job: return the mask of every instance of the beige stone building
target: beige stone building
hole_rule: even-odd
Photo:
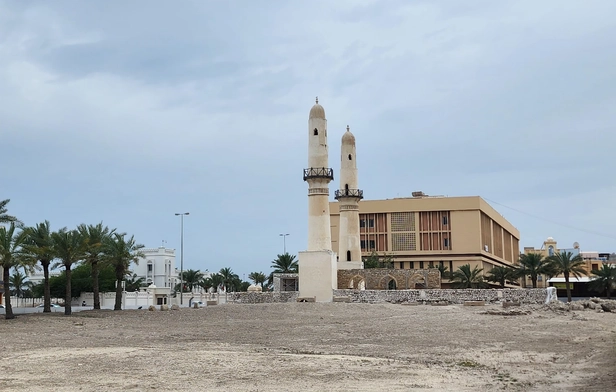
[[[365,200],[359,203],[360,223],[360,237],[362,256],[368,256],[374,251],[381,255],[391,255],[395,269],[426,269],[441,264],[454,271],[460,266],[468,263],[473,267],[477,265],[486,273],[495,266],[511,266],[519,258],[519,231],[500,214],[479,196],[463,197],[432,197],[419,192],[414,192],[413,197],[382,200]],[[330,205],[332,240],[332,250],[338,253],[339,203],[333,201]],[[448,286],[445,279],[444,287]]]

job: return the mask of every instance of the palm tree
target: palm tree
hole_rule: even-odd
[[[88,225],[82,224],[78,226],[77,230],[83,238],[85,245],[85,256],[84,261],[92,266],[92,285],[94,301],[93,304],[93,309],[100,309],[99,278],[99,264],[103,255],[103,250],[102,246],[105,239],[115,232],[115,229],[111,230],[100,222],[95,225]]]
[[[470,264],[466,264],[461,266],[455,271],[451,275],[451,280],[453,288],[480,288],[485,286],[481,273],[484,269],[476,266],[471,271]]]
[[[276,259],[272,261],[271,266],[274,269],[274,273],[298,273],[298,261],[294,259],[297,256],[286,253],[283,254],[279,254]]]
[[[29,287],[27,279],[27,275],[23,274],[15,267],[14,273],[10,276],[9,281],[10,287],[12,287],[12,292],[18,299],[23,297],[25,292]]]
[[[206,279],[206,282],[209,283],[209,287],[213,287],[216,293],[217,292],[220,285],[224,284],[224,280],[223,276],[218,273],[215,273],[210,276],[211,277]]]
[[[440,271],[442,280],[443,279],[448,279],[450,278],[450,274],[447,272],[448,268],[448,267],[443,264],[440,264],[439,262],[439,264],[436,268]]]
[[[198,286],[199,280],[200,282],[203,278],[203,273],[197,270],[188,269],[188,270],[183,271],[183,276],[182,274],[184,286],[185,285],[187,285],[189,290],[192,292],[193,288],[197,286]]]
[[[74,264],[84,259],[84,252],[85,246],[83,238],[77,230],[69,230],[65,227],[51,234],[57,258],[61,261],[56,264],[64,266],[66,279],[65,302],[65,315],[71,315],[72,311],[71,304],[72,299],[71,284],[71,269]]]
[[[15,217],[7,214],[6,214],[8,210],[7,210],[6,206],[10,201],[10,199],[6,199],[4,200],[0,200],[0,224],[9,223],[13,222],[19,225],[23,224]]]
[[[554,273],[552,266],[549,260],[544,258],[541,254],[538,253],[520,254],[519,263],[519,267],[517,271],[517,276],[525,280],[527,275],[531,277],[531,279],[533,288],[537,288],[537,279],[539,274],[553,275]]]
[[[261,284],[262,287],[268,277],[262,272],[251,272],[248,276],[249,279],[253,281],[255,285]]]
[[[51,263],[55,257],[55,251],[53,245],[53,240],[51,236],[50,224],[47,220],[42,223],[40,223],[35,226],[24,229],[27,237],[25,242],[22,247],[27,256],[40,263],[43,269],[44,277],[43,284],[44,290],[43,294],[44,300],[44,307],[43,312],[51,312],[51,298],[49,280],[49,270]]]
[[[130,272],[127,279],[126,277],[126,285],[125,290],[128,291],[138,291],[139,289],[143,284],[145,280],[143,277],[139,277],[135,272],[131,276]]]
[[[509,267],[503,266],[495,266],[488,272],[486,276],[486,280],[491,281],[489,282],[499,283],[501,288],[505,288],[506,281],[515,279],[517,276],[517,271]]]
[[[0,265],[3,269],[3,288],[6,299],[5,300],[5,319],[13,319],[14,317],[10,300],[10,268],[20,265],[23,261],[22,254],[20,248],[26,237],[23,232],[15,233],[16,227],[15,222],[11,222],[8,228],[0,225]]]
[[[104,260],[110,264],[114,269],[116,277],[116,292],[114,310],[121,310],[122,300],[122,283],[128,271],[131,262],[137,264],[140,258],[144,258],[145,254],[141,250],[145,245],[135,243],[134,236],[125,239],[126,233],[114,233],[105,239],[104,246]]]
[[[589,288],[594,291],[603,292],[605,289],[607,292],[607,298],[610,299],[612,290],[616,285],[616,267],[604,262],[602,265],[601,269],[593,269],[591,272],[594,277],[589,283]]]
[[[561,251],[548,258],[554,271],[554,275],[564,274],[565,279],[568,302],[571,302],[571,289],[569,283],[570,275],[580,278],[583,275],[588,275],[584,268],[585,263],[580,255],[578,254],[574,256],[572,252]]]
[[[235,288],[234,281],[240,277],[232,271],[231,268],[225,267],[220,270],[219,273],[222,277],[222,282],[225,286],[225,291],[226,291],[230,288]]]

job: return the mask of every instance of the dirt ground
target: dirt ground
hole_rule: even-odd
[[[24,315],[10,321],[0,320],[1,353],[0,391],[142,391],[146,390],[217,391],[409,391],[548,391],[614,391],[616,378],[616,314],[592,311],[554,312],[538,306],[520,308],[531,314],[509,316],[485,314],[486,310],[504,310],[494,305],[484,307],[329,303],[290,303],[250,305],[232,304],[174,311],[84,311],[67,317],[57,313]]]

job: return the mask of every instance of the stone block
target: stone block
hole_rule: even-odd
[[[316,297],[298,297],[297,300],[297,302],[316,302]]]
[[[155,311],[156,309],[157,308],[153,305],[150,305],[148,308],[149,311]]]
[[[160,306],[160,310],[163,311],[168,311],[169,309],[168,305],[163,305],[165,304],[161,305]]]
[[[333,302],[343,302],[347,303],[352,301],[351,300],[349,296],[334,296],[333,298]]]
[[[404,302],[402,303],[401,304],[401,305],[410,306],[417,306],[421,303],[417,302]]]
[[[199,307],[199,305],[196,301],[194,304],[193,302],[193,307],[194,309],[198,309]]]
[[[333,290],[338,288],[337,277],[337,267],[336,254],[328,250],[322,251],[304,251],[298,253],[299,279],[299,287],[300,297],[314,297],[317,302],[333,302]]]
[[[173,304],[170,309],[173,310],[180,310],[180,309],[179,305],[175,304]]]
[[[206,306],[211,306],[216,305],[219,303],[215,300],[207,300],[206,302]]]
[[[463,305],[466,306],[485,306],[485,301],[464,301]]]

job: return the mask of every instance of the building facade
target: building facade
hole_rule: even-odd
[[[368,256],[373,253],[390,256],[396,269],[425,269],[442,265],[452,272],[465,263],[483,268],[484,275],[495,266],[510,266],[517,262],[519,255],[519,231],[485,201],[480,197],[432,197],[416,191],[412,197],[381,200],[365,200],[359,203],[360,221],[360,239],[362,256]],[[339,216],[338,203],[332,202],[330,206],[331,215],[332,249],[338,253],[339,246],[337,242],[339,226]]]
[[[131,269],[139,278],[143,278],[146,286],[153,284],[157,287],[166,287],[173,288],[179,281],[179,274],[175,267],[175,250],[163,247],[156,248],[144,248],[140,250],[145,254],[145,258],[141,259],[138,264],[132,264]]]

